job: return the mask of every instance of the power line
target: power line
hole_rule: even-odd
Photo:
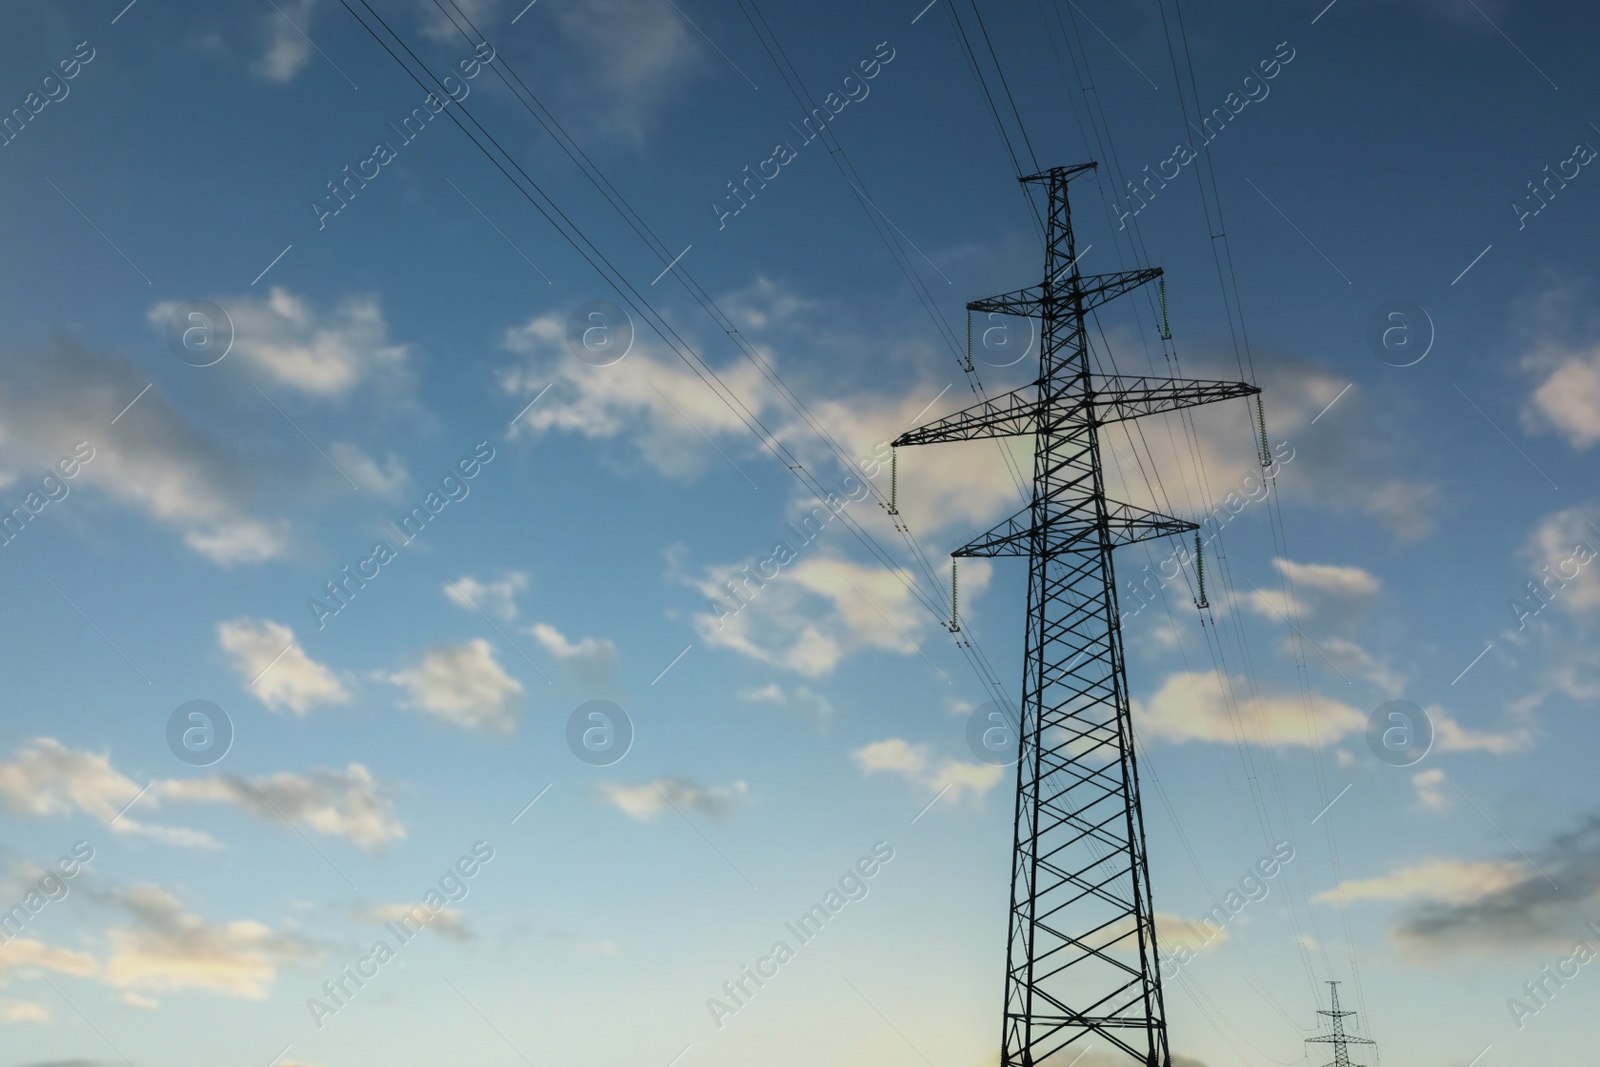
[[[774,455],[821,501],[831,495],[788,447],[675,330],[638,288],[634,286],[465,107],[458,104],[456,109],[478,130],[476,134],[451,111],[450,119],[585,260],[613,286],[623,300],[723,402]],[[440,80],[366,0],[356,0],[418,68],[414,70],[352,6],[350,0],[340,0],[344,7],[419,86],[433,96],[433,91],[416,71],[424,73],[440,91],[447,91]],[[552,124],[541,123],[562,145],[576,164],[580,155],[590,166],[584,172],[598,189],[602,182],[612,193],[607,198],[642,239],[665,259],[665,248],[557,122],[545,111]],[[837,513],[847,528],[937,619],[946,618],[945,608],[908,577],[871,534],[841,508]],[[746,355],[776,378],[775,372],[749,347],[727,317],[689,277],[686,271],[678,272],[706,311],[727,328]],[[1005,696],[977,646],[968,639],[958,643],[984,684],[1000,698]],[[796,408],[852,472],[853,464],[780,379],[772,383]],[[518,76],[517,81],[536,103],[537,99]],[[513,90],[525,108],[534,109]],[[881,494],[869,481],[872,492]],[[470,27],[471,22],[456,8]]]

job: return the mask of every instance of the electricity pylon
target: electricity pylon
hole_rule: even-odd
[[[1330,981],[1331,993],[1331,1010],[1327,1011],[1318,1010],[1318,1014],[1330,1017],[1332,1033],[1307,1039],[1307,1043],[1325,1043],[1334,1045],[1334,1060],[1326,1067],[1353,1067],[1346,1048],[1350,1044],[1376,1045],[1373,1040],[1347,1035],[1343,1030],[1343,1019],[1358,1014],[1353,1012],[1339,1010],[1337,987],[1338,981]]]
[[[1160,276],[1158,268],[1087,277],[1079,273],[1068,202],[1068,182],[1098,164],[1086,163],[1021,178],[1047,187],[1049,211],[1044,280],[1040,285],[967,304],[968,309],[1040,319],[1040,376],[1031,384],[903,434],[896,446],[1026,435],[1035,437],[1034,486],[1030,505],[957,551],[954,556],[1027,556],[1030,566],[1001,1067],[1034,1067],[1071,1045],[1097,1038],[1147,1067],[1169,1067],[1170,1062],[1112,559],[1113,547],[1197,529],[1196,524],[1106,498],[1098,435],[1105,424],[1260,392],[1244,383],[1101,375],[1090,371],[1085,318],[1095,308]]]

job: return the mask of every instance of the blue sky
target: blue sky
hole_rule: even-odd
[[[1043,249],[946,4],[793,6],[698,0],[457,0],[481,33],[468,42],[430,0],[351,1],[392,49],[452,78],[435,102],[337,0],[218,5],[152,0],[61,6],[28,0],[0,15],[0,264],[0,502],[17,514],[0,549],[5,709],[0,725],[0,919],[0,1042],[6,1064],[302,1064],[867,1062],[977,1067],[996,1062],[1014,777],[968,749],[967,719],[989,694],[940,619],[950,551],[1017,509],[1027,444],[940,446],[900,455],[898,507],[928,568],[884,512],[883,444],[908,427],[1030,381],[1029,323],[976,320],[976,376],[961,367],[965,302],[1038,282]],[[1301,1062],[1329,978],[1388,1060],[1434,1067],[1571,1059],[1586,1047],[1590,974],[1573,945],[1600,939],[1600,818],[1592,788],[1600,543],[1600,328],[1593,257],[1600,113],[1586,12],[1485,0],[1184,5],[1137,0],[978,6],[1007,82],[987,81],[1023,170],[1101,159],[1072,189],[1083,271],[1163,266],[1178,370],[1166,366],[1145,295],[1108,307],[1093,338],[1095,360],[1134,373],[1240,376],[1221,279],[1237,294],[1277,466],[1264,500],[1253,410],[1240,401],[1105,435],[1111,495],[1190,518],[1228,516],[1205,553],[1210,610],[1195,609],[1192,566],[1163,584],[1164,541],[1119,550],[1119,574],[1161,944],[1190,952],[1166,983],[1172,1047],[1185,1064]],[[961,564],[961,627],[1014,695],[1020,675],[1024,571],[1002,560]],[[1420,763],[1393,767],[1367,745],[1368,719],[1391,699],[1425,708],[1434,743]],[[578,309],[648,299],[621,361],[578,358],[567,338]],[[621,706],[634,734],[625,757],[597,767],[568,748],[568,717],[591,699]],[[168,747],[168,719],[192,699],[220,706],[234,733],[225,757],[198,767]],[[1294,857],[1209,941],[1195,925],[1282,842]],[[168,345],[194,301],[222,308],[219,362]],[[732,1016],[707,1008],[781,940],[794,952]],[[1146,188],[1132,244],[1115,182],[1167,167],[1181,176]],[[432,892],[428,926],[379,962],[372,947]],[[852,898],[803,945],[785,928],[833,890]],[[784,80],[795,73],[833,115],[817,140]],[[1184,123],[1183,98],[1229,116],[1207,144]],[[725,583],[773,559],[777,572],[739,607]],[[1401,324],[1413,349],[1373,350],[1373,322]],[[526,195],[452,121],[491,136]],[[844,516],[795,531],[829,491]],[[363,573],[342,606],[324,586]]]

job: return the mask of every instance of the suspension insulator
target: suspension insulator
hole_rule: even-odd
[[[969,309],[967,313],[966,330],[966,355],[965,370],[970,373],[974,371],[974,367],[972,353],[972,314]]]
[[[1197,609],[1204,610],[1209,609],[1209,604],[1206,591],[1202,541],[1198,530],[1195,534],[1195,548],[1196,570],[1198,589],[1198,596],[1195,602]]]
[[[898,516],[897,499],[897,449],[891,448],[891,498],[888,509],[888,514]]]
[[[1259,393],[1256,400],[1260,446],[1260,462],[1262,467],[1266,468],[1272,466],[1272,460],[1264,416],[1264,405]]]
[[[954,558],[952,558],[951,575],[951,615],[948,628],[951,633],[960,632],[958,608],[957,565]]]
[[[1161,339],[1170,341],[1172,337],[1168,317],[1168,308],[1165,277],[1163,275],[1159,284],[1159,298],[1162,321],[1161,326]]]

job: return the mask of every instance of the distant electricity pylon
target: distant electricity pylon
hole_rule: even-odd
[[[1105,424],[1260,392],[1244,383],[1100,375],[1090,369],[1085,318],[1093,309],[1162,275],[1158,268],[1087,277],[1079,274],[1068,202],[1068,181],[1098,165],[1091,162],[1021,178],[1048,187],[1049,215],[1043,284],[967,304],[968,310],[1034,317],[1041,321],[1040,376],[1029,385],[903,434],[895,446],[1031,435],[1036,439],[1032,502],[1023,510],[952,554],[958,557],[1023,556],[1030,566],[1002,1045],[1002,1067],[1035,1067],[1070,1046],[1095,1037],[1147,1067],[1169,1067],[1170,1062],[1112,559],[1115,546],[1199,529],[1196,524],[1110,500],[1105,495],[1099,436]]]
[[[1346,1047],[1351,1044],[1376,1045],[1373,1040],[1347,1035],[1343,1030],[1343,1019],[1358,1014],[1353,1012],[1339,1010],[1337,987],[1338,981],[1330,981],[1331,993],[1331,1010],[1327,1011],[1318,1010],[1318,1014],[1330,1017],[1332,1033],[1307,1039],[1307,1043],[1323,1043],[1332,1044],[1334,1048],[1334,1060],[1326,1067],[1353,1067]]]

